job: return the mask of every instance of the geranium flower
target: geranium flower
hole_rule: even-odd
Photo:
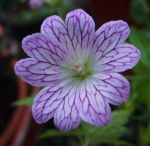
[[[41,32],[30,35],[24,38],[22,42],[22,46],[25,52],[30,58],[23,59],[16,63],[15,68],[15,73],[23,79],[23,80],[31,85],[39,87],[46,86],[35,98],[32,108],[33,117],[37,123],[44,123],[54,117],[54,122],[57,127],[62,130],[65,131],[76,128],[82,120],[93,125],[104,126],[108,124],[111,118],[111,113],[110,104],[115,105],[119,105],[125,102],[129,96],[130,88],[129,82],[121,75],[116,72],[122,72],[132,68],[140,60],[140,52],[132,45],[123,42],[129,37],[130,30],[126,22],[121,20],[108,22],[104,24],[95,32],[95,25],[93,20],[85,11],[78,9],[67,14],[65,22],[58,16],[51,16],[45,19],[41,27]]]

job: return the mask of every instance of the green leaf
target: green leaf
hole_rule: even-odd
[[[113,112],[112,119],[111,123],[106,127],[102,127],[92,126],[87,124],[83,124],[82,126],[86,139],[88,139],[89,142],[97,142],[112,143],[112,141],[114,142],[123,135],[126,131],[127,130],[125,126],[124,126],[127,122],[131,113],[131,110],[119,110],[121,111],[117,111]]]
[[[129,41],[130,43],[135,45],[139,50],[140,48],[141,53],[141,57],[140,64],[137,66],[140,67],[140,71],[142,69],[143,71],[144,67],[150,67],[150,48],[149,50],[150,44],[150,37],[148,33],[147,34],[147,30],[143,31],[145,30],[140,30],[134,27],[132,28],[132,32],[130,36]]]
[[[141,59],[139,63],[138,63],[134,69],[134,71],[135,75],[132,78],[132,96],[130,97],[137,97],[135,98],[134,99],[134,105],[137,105],[139,107],[138,105],[144,104],[144,106],[146,105],[150,110],[150,97],[149,99],[150,91],[150,81],[149,83],[150,77],[150,43],[150,39],[149,30],[140,30],[136,28],[135,29],[133,26],[131,35],[129,39],[129,42],[133,44],[138,48],[140,49],[141,53]]]
[[[131,113],[131,110],[119,110],[121,111],[117,111],[113,112],[113,117],[111,123],[106,127],[102,127],[94,126],[84,123],[82,123],[80,127],[74,130],[66,132],[64,132],[56,130],[52,130],[50,129],[45,132],[39,136],[39,139],[41,139],[53,137],[71,136],[75,136],[78,137],[81,144],[82,145],[86,146],[92,143],[97,143],[102,142],[100,143],[117,144],[129,146],[133,146],[133,145],[127,142],[121,141],[123,140],[118,140],[119,137],[123,135],[126,131],[127,130],[124,125],[126,124],[128,120]]]
[[[21,99],[13,103],[14,106],[28,106],[32,105],[34,98],[34,96],[29,96],[31,97],[27,97],[23,99]]]
[[[49,129],[49,130],[46,131],[37,138],[42,139],[53,137],[69,136],[76,136],[80,135],[80,129],[76,129],[71,131],[65,132],[61,132],[63,131]]]
[[[138,107],[138,104],[142,104],[142,103],[148,107],[150,108],[150,103],[149,105],[150,101],[150,97],[149,99],[150,91],[150,84],[149,79],[150,81],[150,77],[148,74],[147,76],[145,71],[145,74],[140,75],[134,77],[132,81],[132,93],[133,97],[135,95],[136,97],[134,102],[136,106],[136,103]]]
[[[135,145],[128,142],[121,140],[109,140],[108,142],[108,139],[106,143],[106,139],[104,142],[104,143],[111,144],[119,145],[126,146],[133,146]],[[99,141],[102,143],[103,141],[104,140]]]
[[[147,127],[141,130],[140,135],[140,141],[142,146],[149,146],[150,144],[150,122]]]

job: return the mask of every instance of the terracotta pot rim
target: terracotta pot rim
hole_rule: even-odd
[[[16,108],[12,116],[11,117],[10,121],[9,121],[8,125],[4,131],[0,136],[0,146],[5,146],[9,141],[12,137],[12,136],[15,132],[15,129],[18,125],[21,119],[22,115],[24,112],[24,108],[20,107],[16,107]],[[18,89],[18,93],[17,98],[20,99],[21,99],[27,96],[28,91],[26,83],[25,83],[18,78],[16,79],[17,81]],[[14,64],[16,61],[16,60],[15,58],[12,62],[12,66],[14,66]]]

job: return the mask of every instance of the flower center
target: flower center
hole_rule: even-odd
[[[91,75],[92,72],[90,66],[86,63],[81,63],[80,60],[77,64],[73,65],[72,69],[73,77],[77,78],[81,80],[85,79],[87,76]]]

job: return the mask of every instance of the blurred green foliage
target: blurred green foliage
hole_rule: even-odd
[[[149,17],[149,11],[148,0],[132,0],[131,3],[130,12],[131,10],[131,16],[133,19],[134,20],[139,23],[147,23],[149,20],[148,21]]]
[[[150,94],[150,23],[149,19],[150,17],[148,4],[146,0],[139,0],[137,1],[133,0],[132,6],[131,8],[135,11],[132,11],[132,15],[134,19],[138,24],[142,24],[143,26],[139,28],[137,27],[132,27],[132,31],[131,35],[129,39],[129,42],[133,44],[138,48],[140,49],[141,53],[141,59],[137,66],[134,69],[134,75],[135,76],[131,77],[132,82],[131,80],[132,86],[131,84],[132,89],[131,100],[134,107],[134,113],[133,118],[138,124],[138,128],[137,133],[138,137],[137,137],[139,145],[142,146],[149,146],[150,144]]]
[[[136,103],[134,104],[142,103],[150,109],[150,31],[145,30],[141,30],[137,28],[132,28],[132,32],[130,37],[129,39],[130,43],[134,44],[136,47],[140,49],[141,53],[141,59],[139,63],[135,68],[134,70],[135,74],[133,78],[132,79],[132,94],[136,96]]]
[[[27,25],[31,24],[36,23],[43,20],[46,17],[54,14],[58,14],[59,16],[64,17],[67,12],[76,7],[76,4],[69,0],[45,0],[45,3],[39,8],[35,10],[33,10],[29,7],[28,0],[14,0],[16,1],[10,0],[1,0],[0,3],[0,19],[7,24],[22,25]],[[19,14],[18,12],[19,10]]]

